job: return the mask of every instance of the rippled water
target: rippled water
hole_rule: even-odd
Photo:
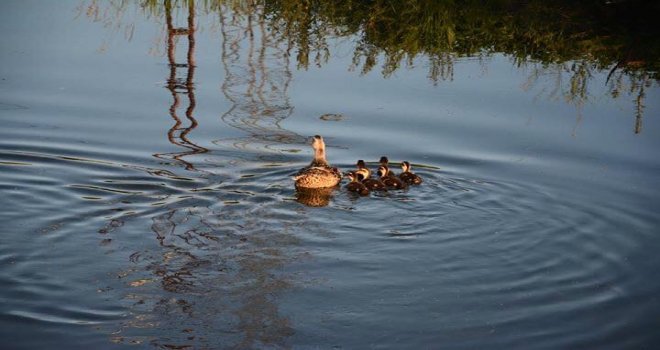
[[[0,221],[3,227],[0,243],[0,333],[4,348],[118,348],[130,346],[166,348],[652,348],[658,343],[659,283],[660,137],[660,90],[652,86],[647,92],[642,133],[635,133],[630,101],[604,98],[606,72],[598,72],[589,102],[575,105],[523,86],[529,73],[500,54],[487,60],[457,59],[453,80],[434,85],[427,79],[423,60],[385,79],[377,71],[364,75],[350,70],[350,39],[332,39],[333,58],[321,67],[298,70],[278,44],[264,45],[263,28],[245,33],[240,24],[199,13],[192,86],[186,86],[187,67],[179,67],[173,82],[166,52],[164,21],[144,15],[138,6],[128,7],[129,27],[94,19],[85,3],[12,1],[0,4],[0,122]],[[409,160],[426,182],[418,187],[358,198],[342,190],[312,195],[294,192],[291,175],[310,160],[309,135],[324,134],[331,163],[348,170],[359,157],[374,163],[383,154],[395,161]],[[185,61],[185,39],[177,43],[176,60]],[[177,11],[178,26],[187,18]]]

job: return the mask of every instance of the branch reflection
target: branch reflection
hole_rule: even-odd
[[[289,46],[285,38],[277,38],[267,25],[263,5],[257,5],[258,1],[247,1],[243,3],[228,4],[219,13],[220,29],[222,37],[221,61],[225,74],[221,89],[226,99],[231,102],[231,106],[221,117],[222,122],[244,132],[248,135],[240,138],[218,140],[213,143],[222,146],[228,146],[242,150],[283,152],[287,150],[278,147],[291,144],[306,144],[306,138],[281,127],[280,123],[292,114],[293,108],[289,100],[288,91],[292,76],[289,66]]]
[[[207,148],[197,145],[188,138],[188,134],[199,125],[193,114],[196,104],[194,89],[194,76],[196,67],[194,58],[195,46],[195,5],[193,0],[188,2],[187,28],[174,28],[172,13],[172,0],[165,0],[164,6],[167,29],[167,54],[170,72],[166,87],[171,93],[173,100],[168,112],[175,123],[169,130],[167,135],[170,142],[175,145],[189,149],[189,151],[170,153],[158,153],[153,155],[159,158],[171,158],[183,164],[188,171],[195,168],[191,162],[184,160],[184,157],[208,152]],[[188,45],[185,65],[176,63],[176,36],[187,36]],[[182,127],[182,121],[176,113],[180,105],[180,95],[187,95],[188,103],[185,115],[190,124],[186,127]],[[182,69],[186,72],[185,79],[177,77],[177,69]]]
[[[280,220],[270,207],[274,202],[258,205],[252,203],[250,197],[264,188],[252,189],[250,184],[223,185],[222,192],[186,190],[152,204],[155,208],[141,214],[151,219],[150,231],[159,246],[134,252],[129,259],[140,268],[131,267],[119,274],[126,279],[130,291],[125,298],[130,303],[131,316],[110,340],[121,343],[145,343],[164,348],[225,348],[248,349],[260,347],[282,347],[293,333],[291,321],[279,311],[279,295],[292,287],[291,277],[280,271],[299,258],[295,249],[297,240],[286,231],[295,220]],[[244,23],[237,16],[234,23],[223,27],[223,31],[233,27],[237,36],[230,39],[225,31],[223,47],[233,46],[236,51],[226,50],[234,56],[223,58],[227,73],[222,92],[233,102],[233,107],[223,115],[222,120],[229,125],[248,133],[245,138],[230,140],[232,147],[247,148],[253,145],[269,149],[273,146],[305,139],[281,128],[278,123],[290,115],[293,108],[288,101],[287,92],[290,79],[287,56],[265,37],[263,18]],[[196,105],[194,84],[195,62],[196,5],[192,0],[185,2],[187,12],[187,28],[178,28],[174,25],[177,2],[165,0],[163,5],[167,31],[167,57],[169,65],[167,87],[173,99],[168,112],[175,122],[166,135],[173,145],[186,148],[185,152],[157,153],[156,157],[177,161],[190,170],[200,171],[188,157],[209,151],[187,138],[198,125],[193,113]],[[178,37],[186,37],[188,41],[186,64],[176,63],[176,42]],[[244,34],[251,38],[246,61],[241,59],[240,43]],[[226,192],[241,200],[225,205],[216,205],[219,195],[227,197]],[[177,112],[183,101],[188,101],[184,122]],[[273,55],[285,60],[276,70],[270,65]],[[177,76],[184,71],[185,77]]]

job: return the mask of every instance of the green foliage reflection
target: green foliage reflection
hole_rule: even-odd
[[[435,83],[453,78],[454,64],[457,58],[466,57],[485,59],[496,53],[503,53],[519,67],[531,66],[533,71],[546,70],[569,77],[558,79],[563,85],[557,87],[568,101],[578,104],[586,100],[594,71],[603,70],[609,72],[606,83],[613,98],[619,97],[622,92],[632,95],[639,119],[643,108],[644,90],[660,80],[660,27],[654,24],[660,9],[660,3],[640,0],[543,1],[539,0],[454,1],[450,0],[353,0],[333,1],[311,0],[205,0],[197,2],[202,11],[225,13],[229,11],[236,15],[249,17],[266,24],[271,31],[289,45],[289,51],[294,52],[298,68],[303,70],[312,64],[320,66],[330,58],[329,39],[347,37],[355,41],[351,68],[365,74],[378,67],[386,78],[402,66],[427,65],[429,79]],[[155,0],[147,0],[142,4],[153,17],[162,15],[163,2]],[[178,0],[178,6],[187,6],[189,0]]]

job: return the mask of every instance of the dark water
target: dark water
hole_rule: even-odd
[[[121,3],[4,1],[0,6],[0,223],[0,338],[4,349],[207,348],[502,348],[506,349],[587,348],[655,348],[660,340],[660,278],[660,216],[660,90],[654,81],[645,88],[643,117],[636,116],[636,92],[609,97],[606,69],[592,70],[588,96],[577,100],[555,92],[562,71],[533,61],[520,67],[502,53],[483,58],[456,57],[451,78],[434,85],[428,78],[428,62],[420,56],[385,79],[378,69],[363,75],[351,69],[353,36],[329,36],[331,58],[319,67],[297,68],[295,51],[270,36],[270,29],[258,20],[199,9],[195,15],[194,50],[190,50],[186,35],[176,36],[175,62],[184,64],[190,51],[196,67],[168,64],[166,14]],[[331,163],[347,170],[360,158],[373,162],[387,154],[393,161],[410,160],[425,183],[410,190],[356,198],[339,189],[329,197],[296,195],[290,175],[310,160],[309,135],[323,134]],[[187,8],[178,6],[172,13],[175,28],[187,26]]]

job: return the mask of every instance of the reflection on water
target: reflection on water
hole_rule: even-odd
[[[133,263],[144,268],[148,274],[140,276],[139,270],[133,269],[125,273],[133,280],[127,285],[134,288],[126,297],[132,304],[133,317],[111,339],[118,343],[145,342],[164,348],[180,348],[216,346],[209,331],[223,331],[222,347],[247,348],[266,345],[281,345],[293,332],[288,318],[280,315],[277,300],[278,295],[292,286],[291,277],[275,272],[297,258],[291,248],[297,242],[289,236],[277,216],[270,219],[269,201],[253,207],[249,204],[258,191],[238,184],[235,190],[226,185],[216,191],[231,193],[221,207],[200,199],[198,194],[180,197],[175,201],[161,201],[151,204],[163,208],[153,213],[151,229],[160,247],[155,250],[134,252],[130,258]],[[272,146],[299,142],[302,138],[281,128],[278,123],[292,113],[286,92],[291,78],[286,53],[267,35],[262,18],[257,22],[249,15],[247,19],[234,15],[226,19],[222,13],[220,18],[223,47],[222,63],[226,74],[221,91],[233,105],[221,118],[223,122],[246,133],[244,139],[218,140],[214,144],[252,152],[267,150]],[[169,111],[175,123],[166,134],[170,142],[190,151],[154,155],[159,158],[169,157],[182,163],[187,170],[196,170],[194,163],[184,158],[210,151],[194,143],[187,136],[199,125],[193,115],[195,107],[195,1],[189,1],[180,10],[187,9],[187,28],[176,28],[173,23],[174,2],[166,0],[164,6],[167,29],[167,55],[170,71],[166,86],[174,98]],[[186,37],[188,42],[186,64],[175,62],[176,36]],[[184,128],[177,112],[181,96],[187,97],[188,105],[185,114],[190,126]],[[113,219],[107,226],[118,227],[119,219]],[[248,44],[247,53],[240,48],[244,42]],[[185,79],[176,75],[181,71],[185,72]],[[165,331],[168,337],[157,337]],[[216,190],[210,188],[208,193],[213,194]],[[286,226],[296,221],[288,220]]]
[[[331,55],[327,40],[333,37],[357,36],[351,68],[366,74],[380,64],[382,73],[386,78],[405,65],[411,68],[420,64],[420,57],[427,59],[428,78],[435,83],[454,79],[456,61],[464,57],[472,57],[485,62],[495,53],[505,53],[516,67],[531,67],[530,79],[526,85],[541,83],[549,98],[563,97],[568,103],[576,105],[579,122],[581,106],[589,100],[590,84],[606,84],[610,90],[610,97],[617,98],[623,93],[634,102],[635,134],[640,132],[645,93],[644,89],[658,83],[660,41],[655,15],[660,9],[659,5],[641,1],[624,1],[606,2],[598,1],[549,3],[542,1],[503,1],[487,4],[477,1],[460,2],[430,2],[426,1],[388,2],[338,1],[263,1],[269,23],[276,33],[289,40],[298,49],[297,60],[299,67],[308,68],[311,54],[316,65],[324,64]],[[606,82],[593,81],[595,71],[610,70]],[[250,9],[244,9],[243,13],[249,13]]]
[[[530,91],[537,90],[537,95],[555,100],[562,100],[576,108],[578,115],[573,134],[582,120],[582,108],[593,99],[589,92],[590,84],[594,84],[593,77],[598,68],[593,62],[581,61],[565,63],[559,63],[549,66],[543,63],[525,63],[524,65],[530,72],[527,80],[523,85],[523,89]],[[657,80],[651,78],[651,73],[644,71],[632,71],[619,70],[618,62],[610,71],[604,84],[607,85],[610,97],[616,99],[623,93],[628,95],[633,102],[635,119],[633,130],[635,134],[641,133],[646,90],[656,84]],[[554,84],[548,84],[547,81],[554,82]]]
[[[627,121],[619,122],[609,97],[635,99],[635,132],[642,132],[643,112],[656,111],[657,62],[644,15],[635,26],[646,49],[628,31],[604,32],[607,23],[620,30],[629,0],[603,6],[590,2],[581,10],[567,3],[558,8],[538,1],[483,3],[348,1],[148,1],[140,2],[87,1],[77,9],[91,20],[70,21],[70,10],[60,4],[15,2],[52,16],[53,23],[16,21],[0,10],[18,40],[35,64],[26,69],[22,50],[0,50],[9,70],[0,72],[2,92],[0,142],[0,222],[7,226],[0,247],[1,282],[0,335],[17,348],[141,346],[171,349],[200,348],[425,348],[439,343],[451,348],[640,348],[657,342],[658,282],[653,277],[658,263],[657,139],[654,118],[644,120],[644,135],[629,134]],[[425,164],[415,168],[425,182],[413,190],[380,193],[358,199],[342,190],[294,191],[291,174],[309,162],[309,146],[302,134],[317,127],[333,143],[332,164],[347,170],[360,158],[375,160],[383,154]],[[109,41],[92,57],[99,33],[85,37],[90,28],[126,36],[114,53]],[[511,68],[513,73],[492,72],[496,82],[477,79],[480,70]],[[528,92],[540,96],[544,103],[515,106]],[[567,105],[578,109],[578,122],[562,119]],[[52,46],[35,27],[51,29],[58,41]],[[523,125],[530,112],[546,118],[531,128]],[[589,117],[603,113],[603,119],[586,126]],[[593,91],[604,91],[607,102],[599,101]],[[613,10],[623,10],[621,18],[610,17]],[[136,77],[127,84],[125,74],[128,70]],[[145,56],[146,48],[163,56]]]
[[[195,144],[188,139],[188,134],[197,127],[198,123],[193,115],[196,103],[194,92],[194,85],[195,63],[194,57],[195,47],[195,6],[194,1],[190,1],[188,7],[187,28],[175,28],[173,24],[172,11],[172,4],[169,0],[165,2],[165,14],[167,26],[167,54],[170,73],[167,83],[167,89],[171,92],[173,100],[169,110],[169,114],[175,122],[168,132],[168,139],[173,144],[190,149],[189,151],[171,154],[155,154],[154,156],[159,157],[170,156],[174,159],[185,164],[186,169],[191,170],[194,166],[181,158],[189,155],[201,154],[208,152],[208,149]],[[175,51],[176,47],[175,37],[187,35],[188,45],[186,59],[186,64],[181,64],[176,63]],[[185,111],[185,115],[191,124],[187,127],[181,127],[182,123],[181,119],[177,116],[177,110],[180,104],[180,95],[187,96],[188,102],[188,106]],[[185,73],[185,79],[177,77],[177,69],[183,69]]]
[[[333,193],[337,188],[297,188],[296,191],[296,200],[300,203],[304,204],[311,207],[323,207],[328,205]]]
[[[298,69],[308,69],[311,62],[320,67],[328,62],[333,53],[328,41],[337,38],[349,38],[354,42],[350,69],[366,74],[379,65],[385,78],[404,67],[428,66],[428,79],[435,84],[454,79],[456,62],[468,57],[486,64],[494,54],[506,54],[513,66],[529,71],[528,79],[522,83],[523,89],[535,91],[536,95],[551,99],[561,99],[576,107],[578,125],[585,104],[599,97],[589,93],[605,85],[611,99],[625,98],[632,102],[635,133],[641,133],[644,108],[645,90],[658,84],[660,36],[653,16],[659,9],[657,4],[635,0],[608,2],[597,1],[548,3],[541,1],[520,2],[507,0],[493,4],[471,1],[465,3],[416,1],[396,3],[351,1],[265,1],[236,2],[210,1],[198,6],[205,14],[217,13],[222,35],[222,62],[225,72],[222,88],[224,96],[234,104],[221,118],[228,124],[249,133],[271,147],[277,142],[302,143],[301,137],[279,127],[279,123],[291,113],[292,108],[286,95],[291,79],[289,56],[294,53]],[[94,0],[90,6],[80,6],[91,18],[117,30],[132,32],[135,27],[130,23],[120,24],[126,15],[127,2],[110,2],[110,10],[100,11],[98,3]],[[163,5],[156,1],[146,1],[144,7],[151,16],[161,16]],[[251,142],[219,140],[245,149]],[[601,82],[594,77],[601,71],[608,71],[607,79]],[[194,8],[194,1],[180,1],[177,6]]]
[[[296,243],[277,222],[277,218],[260,220],[260,215],[269,216],[265,208],[249,210],[239,205],[215,209],[194,205],[179,203],[153,217],[151,229],[161,248],[148,251],[139,251],[131,254],[131,260],[139,269],[126,277],[132,289],[125,298],[130,301],[133,318],[127,321],[114,339],[119,342],[148,341],[155,345],[164,347],[209,346],[218,342],[213,337],[214,332],[221,332],[223,347],[251,348],[260,344],[281,345],[292,332],[289,319],[279,314],[278,295],[292,286],[292,277],[276,272],[297,258],[290,253],[290,246]]]
[[[228,125],[244,132],[247,136],[241,139],[219,140],[214,143],[221,145],[228,144],[243,151],[284,151],[273,147],[304,143],[306,138],[282,128],[280,123],[292,114],[293,108],[289,101],[288,90],[292,77],[289,66],[289,49],[284,38],[277,38],[266,26],[262,5],[257,7],[256,2],[250,1],[243,4],[222,6],[219,15],[222,43],[221,60],[225,75],[221,88],[223,94],[232,105],[220,118]]]

